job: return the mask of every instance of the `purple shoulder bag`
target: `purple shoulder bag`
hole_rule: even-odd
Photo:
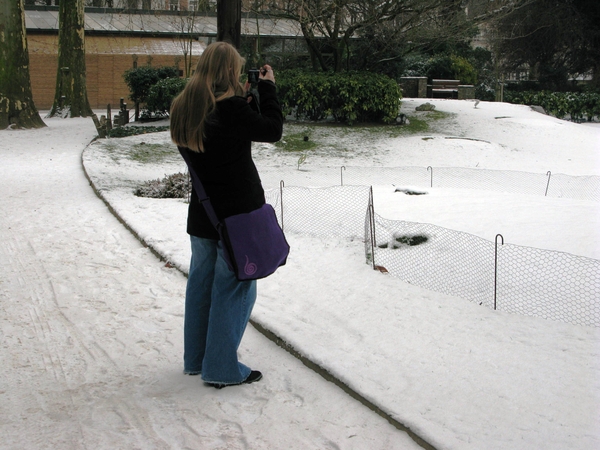
[[[278,267],[285,265],[290,248],[280,227],[273,207],[266,203],[261,207],[249,213],[238,214],[219,220],[198,176],[196,175],[186,151],[180,149],[181,154],[188,166],[192,179],[193,184],[200,201],[203,205],[211,222],[216,229],[224,246],[224,255],[229,268],[234,272],[238,280],[243,281],[265,278],[275,272]]]

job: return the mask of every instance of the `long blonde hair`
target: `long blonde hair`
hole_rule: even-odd
[[[208,117],[214,110],[217,102],[236,95],[243,95],[243,89],[239,80],[245,61],[231,44],[224,42],[216,42],[209,45],[200,56],[195,72],[184,89],[172,102],[170,113],[170,127],[171,139],[176,145],[196,151],[204,151],[203,141],[205,137],[205,124]]]

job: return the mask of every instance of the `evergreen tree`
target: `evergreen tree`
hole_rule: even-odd
[[[596,86],[600,86],[600,2],[596,0],[567,0],[563,1],[547,0],[522,0],[521,5],[496,22],[494,29],[495,33],[495,49],[506,70],[512,70],[522,66],[528,67],[534,78],[540,81],[547,88],[560,90],[568,88],[567,81],[569,75],[592,72]]]

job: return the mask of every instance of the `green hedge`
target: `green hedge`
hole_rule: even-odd
[[[107,132],[109,137],[113,137],[118,138],[144,134],[151,133],[167,131],[169,130],[169,126],[161,126],[157,127],[151,126],[136,126],[131,125],[127,126],[124,126],[113,128]]]
[[[596,117],[600,117],[600,94],[596,93],[586,92],[581,93],[571,92],[525,91],[521,92],[505,91],[505,100],[510,103],[530,105],[538,105],[544,108],[547,113],[562,119],[569,114],[572,121],[581,121],[585,119],[591,121]]]
[[[150,87],[146,102],[146,110],[151,113],[165,114],[169,113],[172,100],[183,90],[188,80],[181,78],[168,78],[157,82],[157,83]]]
[[[313,73],[294,71],[283,71],[277,73],[277,82],[279,97],[286,115],[293,114],[299,119],[320,120],[332,116],[335,121],[351,124],[358,122],[378,122],[389,123],[395,120],[399,112],[401,93],[399,86],[394,80],[384,75],[365,72],[327,73]]]
[[[178,70],[174,67],[160,67],[144,66],[127,70],[123,76],[126,83],[130,91],[130,99],[135,102],[142,103],[146,102],[150,89],[152,86],[162,79],[178,77]]]

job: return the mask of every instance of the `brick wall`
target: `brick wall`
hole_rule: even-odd
[[[179,44],[170,38],[118,38],[107,36],[88,36],[86,40],[86,76],[88,99],[92,108],[104,110],[109,103],[116,110],[122,97],[128,102],[129,91],[123,79],[123,73],[134,66],[134,60],[140,67],[149,63],[153,66],[182,66]],[[58,49],[58,39],[56,35],[33,35],[28,37],[30,71],[33,99],[38,110],[48,110],[53,106],[56,84]],[[196,56],[200,53],[202,49],[195,49]],[[133,109],[133,103],[127,107]],[[198,62],[196,57],[194,63]]]

